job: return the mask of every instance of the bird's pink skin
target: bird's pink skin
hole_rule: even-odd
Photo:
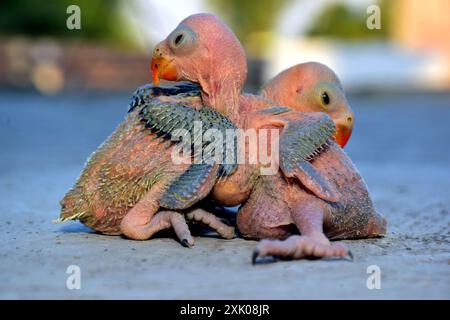
[[[280,242],[262,241],[257,247],[257,256],[272,255],[294,258],[310,256],[322,257],[347,255],[349,250],[338,244],[331,244],[324,234],[324,228],[327,235],[336,238],[352,238],[378,236],[385,234],[385,220],[375,213],[364,182],[348,158],[339,147],[332,143],[330,148],[313,163],[317,170],[331,180],[343,197],[337,202],[329,203],[313,195],[297,182],[279,175],[253,178],[255,168],[248,165],[239,165],[237,171],[223,183],[217,184],[213,192],[214,198],[225,205],[236,205],[248,200],[238,213],[238,227],[245,236],[258,239],[271,238],[288,239]],[[223,113],[233,120],[237,126],[245,129],[250,128],[277,127],[281,129],[292,120],[272,115],[264,118],[257,110],[274,105],[264,98],[241,93],[247,70],[244,51],[230,29],[214,16],[209,14],[197,14],[187,18],[164,40],[155,49],[152,62],[153,79],[184,80],[200,83],[204,103]],[[189,33],[187,46],[175,47],[173,40]],[[295,225],[303,235],[288,237],[295,232]],[[327,163],[326,167],[319,163]]]
[[[126,118],[111,135],[93,154],[89,159],[75,185],[65,196],[60,203],[62,207],[60,221],[73,220],[79,220],[86,225],[101,233],[115,235],[122,234],[132,239],[139,240],[145,240],[151,237],[158,231],[172,227],[183,245],[191,246],[195,243],[185,221],[185,215],[175,211],[164,210],[160,212],[160,200],[168,186],[189,168],[190,164],[173,164],[171,160],[171,148],[164,147],[161,140],[147,130],[141,120],[138,109],[129,113]],[[225,238],[233,238],[234,230],[227,226],[207,212],[198,209],[187,213],[187,218],[210,226]],[[196,99],[167,97],[160,96],[159,100],[182,103],[193,108],[198,108]],[[210,191],[200,188],[194,196],[198,201],[206,196]]]
[[[335,141],[343,148],[350,138],[354,124],[354,114],[345,96],[344,91],[340,82],[333,70],[323,64],[315,62],[308,62],[293,66],[281,72],[261,88],[260,95],[277,105],[287,106],[298,111],[307,112],[324,112],[328,114],[335,123],[337,128],[337,132],[335,136]],[[323,101],[325,93],[327,100]]]

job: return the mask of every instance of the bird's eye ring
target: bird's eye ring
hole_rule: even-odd
[[[186,54],[190,52],[197,44],[197,35],[192,29],[187,26],[181,26],[176,29],[170,34],[168,39],[170,48],[177,54]]]

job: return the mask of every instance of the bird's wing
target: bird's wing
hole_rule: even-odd
[[[136,108],[148,102],[152,99],[159,96],[167,96],[182,95],[186,97],[189,96],[199,96],[200,94],[199,86],[197,84],[189,82],[180,82],[173,86],[168,87],[156,86],[149,84],[144,85],[135,90],[130,103],[128,112],[132,112]]]
[[[280,138],[279,146],[280,160],[280,169],[286,177],[295,177],[309,190],[322,199],[333,202],[338,201],[338,194],[334,187],[318,172],[310,162],[322,152],[327,147],[336,131],[334,123],[327,114],[317,113],[301,113],[301,119],[297,120],[291,118],[286,120],[287,124],[283,129]],[[275,115],[281,115],[292,110],[285,107],[271,107],[273,108],[261,110],[263,112]]]
[[[209,194],[217,180],[218,170],[219,165],[212,165],[203,163],[201,164],[193,164],[179,177],[168,187],[160,201],[160,206],[168,209],[179,210],[188,208],[204,198]]]
[[[211,141],[203,141],[204,134],[209,129],[218,129],[224,138],[227,129],[235,129],[234,125],[229,119],[212,109],[205,107],[198,110],[183,104],[183,99],[178,99],[174,102],[163,101],[155,97],[145,101],[134,108],[147,129],[158,137],[164,139],[168,142],[167,146],[173,145],[176,141],[172,141],[172,136],[181,137],[181,144],[190,148],[194,160],[200,155],[201,163],[194,163],[190,165],[189,169],[170,185],[160,202],[161,206],[170,209],[184,209],[190,207],[209,193],[218,178],[230,175],[236,168],[236,163],[227,164],[222,161],[218,162],[215,157],[210,159],[205,156],[205,151],[214,147]],[[222,139],[222,159],[226,159],[226,140]],[[208,154],[215,156],[215,151]],[[181,96],[187,93],[180,93]],[[186,94],[191,95],[190,91]]]

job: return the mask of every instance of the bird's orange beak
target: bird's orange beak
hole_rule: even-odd
[[[351,136],[354,124],[354,113],[348,104],[346,104],[338,108],[338,114],[333,114],[332,118],[335,123],[337,129],[334,140],[342,148],[344,148]]]
[[[347,143],[350,137],[352,132],[353,126],[337,124],[336,127],[337,127],[337,131],[335,136],[335,140],[337,144],[338,144],[343,148]]]
[[[178,73],[176,68],[172,60],[169,60],[163,56],[160,55],[158,56],[153,55],[151,62],[152,81],[154,85],[158,85],[161,78],[162,79],[170,81],[174,81],[178,80]]]

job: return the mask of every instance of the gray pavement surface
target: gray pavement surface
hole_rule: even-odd
[[[450,298],[450,94],[419,94],[358,96],[348,97],[356,113],[356,128],[347,150],[366,180],[377,209],[389,220],[389,235],[382,239],[344,241],[354,254],[355,261],[327,260],[282,262],[251,266],[250,257],[256,242],[240,239],[224,240],[213,237],[198,237],[194,249],[184,248],[171,238],[161,238],[140,242],[95,233],[77,222],[55,225],[50,222],[59,215],[59,201],[74,182],[88,156],[109,135],[125,115],[129,94],[67,93],[53,97],[45,97],[29,92],[0,91],[0,298],[85,299],[89,298],[210,299],[337,299]],[[67,267],[75,264],[81,268],[81,290],[70,290],[66,288]],[[381,289],[368,290],[367,285],[367,268],[372,265],[379,266],[381,273]]]

